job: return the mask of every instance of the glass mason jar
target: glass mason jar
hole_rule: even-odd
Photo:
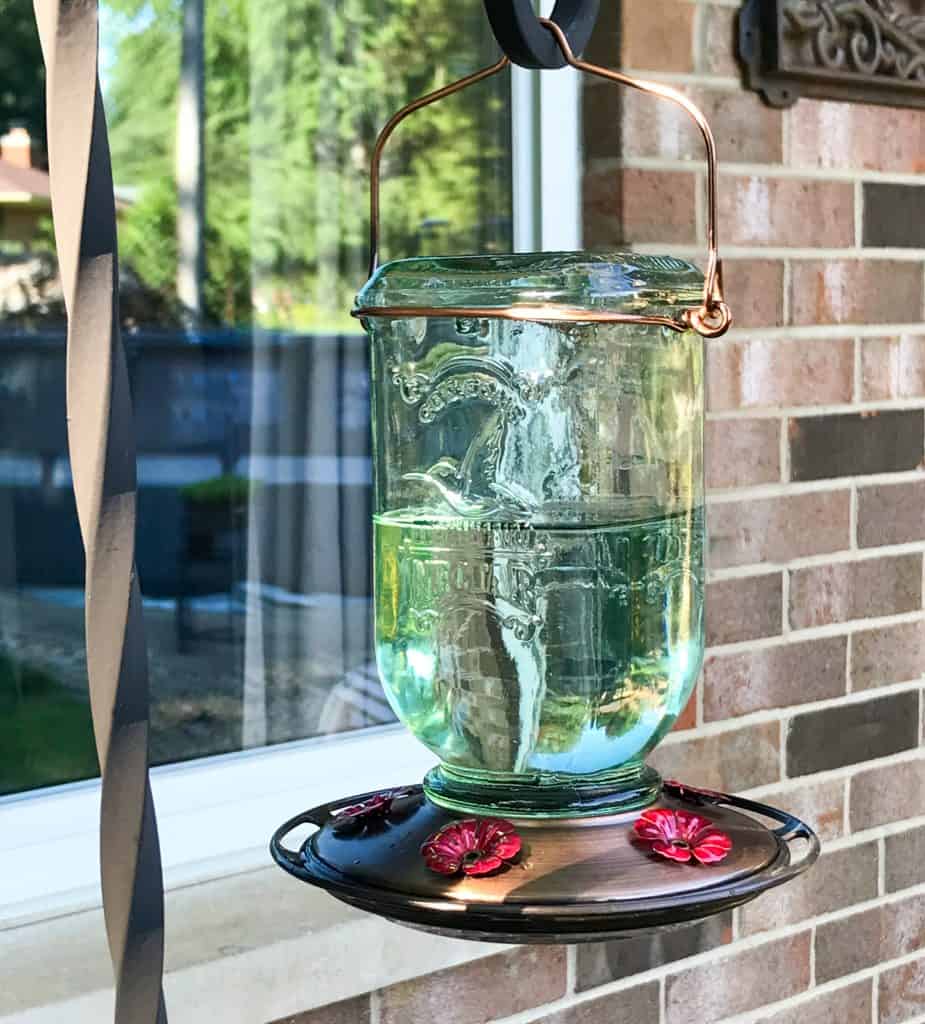
[[[424,782],[434,802],[465,811],[554,816],[609,813],[649,803],[660,781],[643,760],[685,708],[704,656],[703,343],[700,335],[659,326],[606,322],[523,322],[487,316],[428,316],[426,309],[489,309],[524,305],[671,316],[703,302],[703,277],[695,267],[678,259],[627,254],[557,253],[408,259],[378,269],[357,298],[372,343],[375,637],[378,665],[386,695],[398,717],[441,761]]]

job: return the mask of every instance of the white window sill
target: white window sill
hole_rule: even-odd
[[[273,867],[176,889],[167,895],[165,992],[171,1024],[197,1024],[214,1020],[225,1024],[261,1024],[358,995],[411,978],[502,951],[500,946],[442,938],[411,930],[350,909]],[[0,930],[0,1024],[96,1024],[113,1019],[112,977],[101,910],[93,910]]]
[[[167,960],[165,986],[172,1024],[200,1024],[206,1018],[234,1024],[271,1021],[499,951],[498,946],[433,937],[350,909],[270,865],[268,838],[282,822],[317,803],[373,789],[418,782],[435,759],[400,726],[387,727],[229,755],[151,770],[165,871]],[[0,1024],[95,1024],[113,1017],[111,970],[100,903],[98,846],[99,782],[87,782],[0,799]]]
[[[266,866],[270,859],[267,849],[270,836],[281,823],[305,809],[333,799],[378,788],[419,782],[436,760],[400,726],[391,726],[306,741],[153,769],[151,773],[167,890]],[[0,931],[30,921],[50,918],[100,906],[98,833],[100,786],[96,780],[0,799]]]

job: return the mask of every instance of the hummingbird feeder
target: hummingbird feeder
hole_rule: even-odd
[[[716,223],[717,162],[713,135],[700,109],[675,89],[585,62],[574,54],[586,41],[597,5],[560,3],[552,19],[536,19],[527,3],[486,5],[505,54],[498,62],[417,100],[395,114],[380,134],[371,163],[371,273],[354,310],[371,338],[375,643],[380,679],[396,716],[440,761],[420,785],[353,796],[302,813],[278,829],[270,847],[283,869],[356,907],[441,934],[505,942],[574,942],[675,925],[739,905],[803,872],[818,856],[819,842],[808,825],[773,807],[664,780],[645,762],[691,697],[704,656],[703,340],[725,334],[733,319],[723,296]],[[410,258],[379,265],[379,176],[383,148],[399,123],[415,111],[503,71],[513,59],[530,66],[564,66],[677,103],[691,116],[704,140],[707,164],[707,271],[674,257],[580,252]],[[297,850],[284,844],[287,833],[306,823],[317,829]]]

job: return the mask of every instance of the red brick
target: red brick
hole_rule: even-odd
[[[879,627],[854,633],[851,639],[851,667],[852,689],[859,690],[918,679],[925,671],[925,619],[911,622]]]
[[[850,339],[785,341],[772,339],[741,340],[710,343],[706,348],[708,404],[711,411],[774,406],[793,406],[851,402],[853,392],[854,344]]]
[[[887,766],[878,766],[855,774],[850,780],[850,823],[852,831],[859,831],[925,814],[925,759],[917,759]]]
[[[726,259],[723,264],[725,293],[734,317],[735,325],[740,328],[775,326],[783,324],[783,286],[784,266],[782,261],[750,259]]]
[[[846,476],[880,474],[913,470],[919,467],[925,458],[925,409],[886,409],[876,411],[795,417],[787,422],[787,435],[790,451],[790,480],[795,481],[820,480]]]
[[[925,191],[918,185],[882,182],[865,182],[862,186],[863,219],[862,244],[866,249],[893,248],[920,249],[925,247]]]
[[[708,583],[706,602],[706,635],[708,647],[779,635],[782,628],[782,576],[779,572],[761,575],[716,581]]]
[[[910,483],[879,485],[858,488],[858,544],[864,548],[925,540],[925,481],[915,481]]]
[[[839,248],[853,246],[855,242],[854,215],[854,188],[853,184],[798,179],[724,175],[719,182],[718,213],[723,240],[729,244],[786,246],[795,248],[818,247]]]
[[[791,271],[791,322],[798,325],[841,323],[867,324],[917,322],[922,319],[923,277],[921,261],[868,260],[794,260]]]
[[[752,419],[708,420],[705,427],[705,462],[706,484],[709,489],[737,488],[780,481],[780,421],[772,418]]]
[[[790,571],[790,624],[793,629],[811,628],[832,623],[908,612],[922,607],[922,557],[919,553],[888,558],[871,558],[860,561],[835,563]]]
[[[737,59],[738,47],[738,10],[734,7],[711,5],[705,10],[706,26],[706,44],[702,70],[718,75],[740,78],[742,73]]]
[[[915,691],[906,691],[863,701],[843,702],[793,715],[786,724],[786,765],[789,778],[808,775],[874,760],[914,749],[919,742],[919,694]]]
[[[687,172],[675,172],[626,169],[622,175],[622,199],[621,218],[624,241],[678,243],[694,241],[696,236],[695,217],[696,178]]]
[[[742,908],[740,919],[741,934],[749,935],[795,923],[876,898],[878,893],[878,851],[876,842],[872,841],[824,854],[809,872]]]
[[[480,960],[391,986],[380,993],[380,1024],[408,1024],[412,1021],[430,1021],[446,1018],[447,1007],[453,1007],[453,1024],[482,1024],[554,1001],[566,993],[566,955],[564,947],[528,947]]]
[[[779,752],[779,728],[777,723],[769,722],[758,725],[728,730],[707,736],[695,736],[675,742],[662,743],[650,756],[651,763],[665,778],[677,778],[692,784],[726,792],[735,792],[776,782],[780,779]]]
[[[283,1018],[273,1024],[369,1024],[371,1017],[369,996],[365,995]]]
[[[700,90],[694,95],[713,128],[720,162],[724,167],[736,162],[774,164],[782,162],[783,118],[780,112],[765,105],[756,94],[737,90],[727,91],[714,91]],[[696,151],[696,159],[703,159],[703,148],[700,144]],[[695,136],[699,140],[699,131]]]
[[[601,169],[591,166],[585,172],[582,185],[582,220],[585,248],[603,250],[619,246],[623,233],[621,221],[621,172],[606,165]]]
[[[625,0],[622,4],[621,56],[620,67],[653,71],[693,71],[693,48],[695,9],[694,4],[677,0]]]
[[[764,563],[782,563],[797,558],[845,549],[849,547],[849,491],[841,490],[790,495],[779,497],[734,501],[712,502],[709,507],[710,564],[713,568]]]
[[[602,4],[591,37],[586,47],[583,55],[586,60],[597,63],[608,65],[612,65],[621,57],[617,50],[621,35],[621,5],[613,4]],[[594,82],[592,78],[586,78],[587,82]]]
[[[884,842],[885,869],[884,873],[886,890],[890,894],[925,882],[925,825],[886,836]]]
[[[586,243],[591,249],[625,243],[682,243],[695,241],[695,197],[696,179],[694,173],[632,169],[617,171],[609,169],[589,172],[585,177],[584,216]]]
[[[856,914],[817,926],[816,937],[816,980],[821,984],[874,966],[878,963],[910,954],[925,946],[925,895],[920,894],[898,902],[874,907]]]
[[[769,805],[785,809],[810,825],[824,842],[840,837],[844,831],[844,802],[845,784],[840,780],[810,781],[795,788],[791,786],[778,792],[764,793],[760,799]]]
[[[846,692],[846,637],[835,637],[780,645],[758,650],[708,656],[704,667],[703,696],[705,721],[721,720],[772,708],[785,707],[839,696]]]
[[[925,335],[904,335],[893,338],[864,338],[861,343],[862,385],[862,398],[866,400],[901,398],[915,398],[925,396]]]
[[[790,163],[795,166],[835,169],[857,169],[915,173],[925,170],[925,121],[918,110],[900,108],[803,99],[788,112],[790,124]]]
[[[690,1024],[694,1021],[712,1022],[791,997],[807,989],[810,982],[810,954],[811,936],[809,931],[774,941],[720,960],[689,968],[667,979],[665,1024]]]
[[[873,983],[870,978],[802,1001],[792,1008],[756,1017],[753,1024],[869,1024],[872,1012]]]
[[[684,709],[677,718],[672,728],[677,732],[688,730],[696,727],[697,703],[697,696],[695,690],[691,695]]]
[[[899,1024],[912,1018],[920,1019],[925,1009],[925,956],[906,964],[883,971],[879,976],[878,982],[879,988],[879,1024]]]
[[[876,964],[879,958],[878,951],[885,927],[886,917],[883,907],[874,907],[856,914],[817,926],[815,943],[816,971],[817,983],[821,984],[853,973]],[[883,959],[888,959],[884,951]]]
[[[732,942],[732,913],[729,911],[666,931],[659,931],[605,942],[583,943],[576,949],[576,991],[581,992],[714,949]]]
[[[654,982],[629,988],[555,1012],[550,1015],[535,1019],[534,1024],[645,1024],[659,1020],[659,982]]]
[[[581,97],[582,151],[584,167],[591,170],[601,166],[605,168],[616,166],[613,162],[619,160],[624,154],[624,131],[621,105],[627,101],[623,96],[617,102],[612,84],[603,80],[584,76]],[[604,57],[604,61],[612,60],[612,55]]]
[[[733,162],[778,163],[782,160],[782,114],[763,104],[756,94],[733,90],[684,89],[702,110],[713,128],[720,161],[725,165]],[[702,136],[687,112],[677,105],[641,92],[628,91],[623,100],[623,155],[630,157],[658,157],[679,160],[701,160],[705,157]],[[613,119],[613,97],[610,93],[610,115]]]
[[[690,160],[702,157],[702,150],[698,152],[698,145],[702,147],[702,140],[699,132],[687,113],[675,104],[645,93],[628,90],[622,99],[622,140],[618,153],[626,157],[658,157],[675,160]],[[696,101],[696,89],[680,89]],[[610,98],[610,116],[614,120],[613,97],[608,91]]]

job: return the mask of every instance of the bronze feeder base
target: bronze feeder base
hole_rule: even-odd
[[[569,943],[619,937],[648,930],[664,929],[715,914],[746,902],[805,871],[819,855],[819,839],[805,823],[778,809],[733,796],[706,794],[667,783],[655,805],[704,815],[731,838],[734,846],[724,860],[711,866],[663,860],[633,839],[632,827],[640,812],[579,819],[511,819],[524,841],[520,856],[496,875],[475,877],[440,875],[428,869],[420,852],[422,844],[443,826],[464,816],[430,803],[418,785],[403,791],[386,816],[346,829],[333,827],[337,811],[375,795],[367,794],[326,804],[298,815],[277,829],[269,846],[274,860],[289,873],[355,907],[413,927],[453,937],[512,943]],[[318,828],[295,852],[283,846],[283,839],[297,827],[309,824]],[[771,819],[777,827],[770,827],[758,818]]]

